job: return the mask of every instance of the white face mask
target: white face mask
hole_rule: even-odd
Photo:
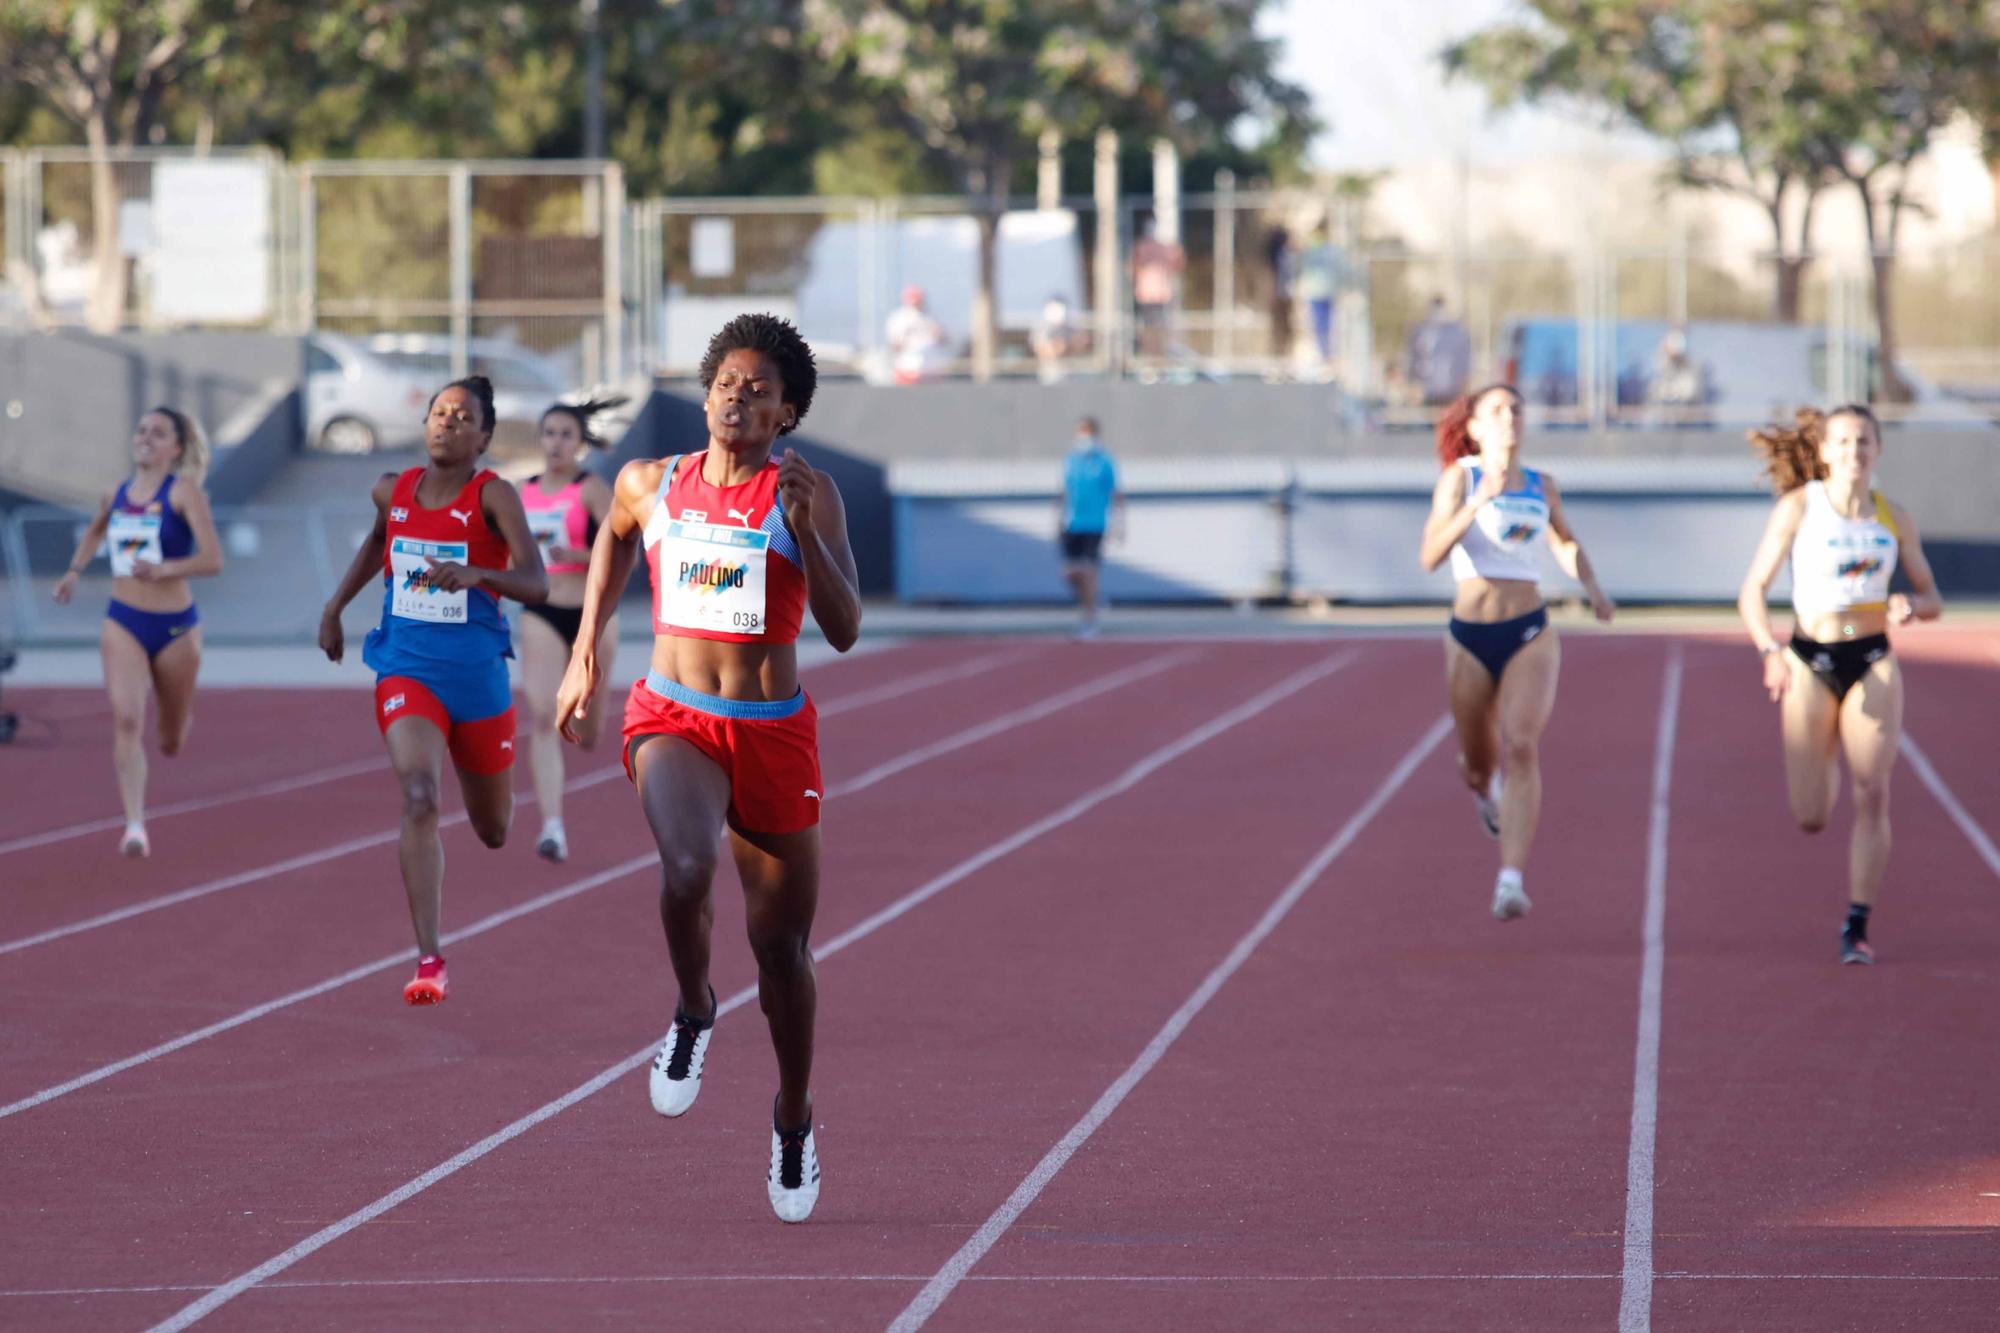
[[[1097,443],[1097,438],[1094,434],[1083,433],[1076,436],[1072,446],[1077,449],[1090,449],[1095,447]]]

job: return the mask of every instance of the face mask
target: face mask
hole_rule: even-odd
[[[1090,449],[1095,447],[1097,443],[1097,436],[1090,434],[1080,434],[1075,437],[1073,447],[1079,449]]]

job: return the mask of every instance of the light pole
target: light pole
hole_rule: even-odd
[[[600,17],[602,0],[581,0],[581,6],[587,58],[585,98],[585,135],[584,156],[591,160],[601,160],[605,154],[603,86],[604,80],[604,54]]]

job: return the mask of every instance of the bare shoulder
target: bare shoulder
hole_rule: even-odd
[[[177,476],[174,485],[167,500],[176,512],[184,514],[207,507],[208,498],[205,490],[198,482]]]
[[[614,487],[615,493],[619,498],[629,500],[648,497],[657,492],[669,460],[665,459],[636,459],[626,464],[619,470]]]
[[[385,472],[377,479],[371,490],[371,496],[377,507],[385,507],[390,503],[401,474],[397,472]]]

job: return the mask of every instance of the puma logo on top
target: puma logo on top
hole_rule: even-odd
[[[453,518],[457,520],[463,525],[469,525],[469,521],[472,516],[474,511],[459,511],[455,509],[447,510]]]
[[[740,520],[744,527],[749,528],[751,524],[751,519],[754,512],[754,506],[748,509],[740,511],[734,508],[727,509],[727,513],[731,518]]]
[[[805,797],[817,800],[821,799],[820,794],[816,791],[812,789],[805,789],[804,794]]]

